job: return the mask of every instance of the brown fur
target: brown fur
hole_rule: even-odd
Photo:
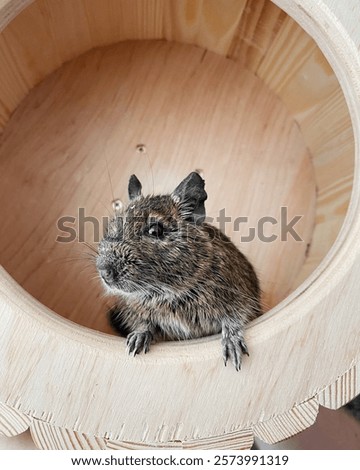
[[[134,175],[129,182],[130,203],[123,213],[111,220],[106,235],[99,245],[97,268],[109,292],[116,295],[118,299],[117,305],[109,314],[111,323],[117,332],[127,337],[128,351],[134,354],[148,351],[152,340],[161,338],[168,339],[191,339],[222,332],[223,355],[225,363],[230,358],[238,371],[241,365],[242,354],[248,352],[243,336],[245,324],[261,314],[259,284],[254,269],[246,258],[225,235],[216,228],[206,223],[204,203],[207,196],[204,190],[204,182],[197,173],[191,173],[175,190],[171,195],[142,197],[141,184]]]

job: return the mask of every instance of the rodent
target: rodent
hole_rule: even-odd
[[[121,214],[116,214],[109,222],[105,235],[99,244],[96,265],[101,278],[108,292],[116,296],[116,306],[109,311],[109,319],[112,326],[120,335],[127,337],[127,347],[129,354],[148,353],[152,341],[161,339],[180,340],[197,338],[222,332],[222,347],[224,364],[230,359],[238,371],[241,367],[242,356],[249,353],[244,338],[244,325],[261,314],[259,281],[251,263],[219,229],[207,223],[204,203],[207,198],[204,181],[197,172],[191,172],[170,195],[143,196],[141,183],[135,175],[131,175],[128,187],[129,203]]]

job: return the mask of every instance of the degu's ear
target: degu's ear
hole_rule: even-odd
[[[198,173],[192,172],[178,185],[171,195],[172,198],[179,207],[181,216],[186,220],[197,223],[202,223],[204,220],[206,215],[204,202],[207,198],[207,194],[204,189],[205,182]]]
[[[141,196],[142,185],[141,184],[137,177],[135,175],[131,175],[130,180],[129,178],[128,191],[129,199],[131,200],[136,198],[137,197]]]

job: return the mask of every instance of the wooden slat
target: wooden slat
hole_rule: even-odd
[[[53,42],[54,53],[59,57],[61,64],[85,52],[93,47],[98,45],[91,34],[86,6],[82,0],[73,1],[51,0],[38,0],[43,14],[42,22],[47,23]]]
[[[48,22],[46,18],[47,11],[44,7],[44,3],[40,1],[31,4],[10,23],[2,33],[5,42],[17,67],[17,72],[25,82],[29,90],[49,73],[61,65],[61,59],[57,52],[54,38]]]
[[[104,439],[84,434],[74,431],[51,425],[45,422],[35,419],[32,423],[30,428],[31,434],[35,444],[39,449],[50,450],[60,450],[64,449],[77,450],[102,450],[107,448]]]
[[[245,7],[227,55],[251,71],[256,72],[259,66],[265,58],[287,15],[271,1],[265,0],[248,0]]]
[[[0,17],[0,31],[5,28],[8,24],[10,22],[25,8],[35,0],[0,0],[0,8],[1,12]]]
[[[360,381],[358,375],[358,366],[354,366],[347,371],[332,384],[328,386],[318,394],[318,398],[319,404],[331,409],[337,409],[343,406],[353,399],[360,391]]]
[[[275,92],[279,94],[286,86],[291,77],[300,69],[302,65],[313,52],[316,46],[313,40],[290,18],[286,16],[280,29],[256,72],[259,77]]]
[[[298,122],[314,156],[314,165],[318,175],[319,189],[322,191],[334,182],[331,176],[333,169],[340,176],[352,174],[354,163],[354,139],[350,115],[343,93],[338,85],[325,99],[313,105],[311,109],[303,113],[296,116]],[[326,140],[320,136],[327,136]]]
[[[15,409],[0,402],[0,435],[10,437],[15,436],[27,430],[32,420],[32,419],[25,414]]]
[[[114,450],[144,450],[159,449],[157,450],[164,449],[183,449],[184,447],[180,441],[176,442],[155,443],[149,443],[118,441],[112,440],[108,439],[110,440],[106,440],[107,448]]]
[[[301,403],[285,413],[279,414],[266,421],[260,422],[253,427],[254,434],[266,443],[273,444],[292,436],[302,431],[310,426],[315,422],[318,411],[318,403],[315,397],[307,402]]]
[[[11,114],[19,103],[26,95],[28,91],[28,86],[24,78],[22,77],[15,59],[5,40],[3,35],[0,35],[0,64],[1,62],[0,74],[0,135]]]
[[[85,10],[93,45],[95,46],[111,44],[120,41],[131,39],[161,39],[163,35],[164,0],[106,0],[101,2],[101,8],[99,8],[99,0],[82,0]]]
[[[193,450],[197,449],[206,450],[210,449],[225,450],[244,450],[252,448],[254,437],[251,429],[244,429],[227,433],[221,436],[214,436],[207,438],[201,438],[182,441],[176,441],[160,443],[141,442],[124,442],[111,440],[107,440],[107,446],[109,449],[122,450],[126,449],[131,450],[163,449],[182,449]]]
[[[165,38],[172,41],[195,44],[220,54],[226,55],[233,39],[236,29],[241,18],[246,4],[246,0],[200,0],[195,1],[191,0],[170,0],[165,3],[164,30]]]
[[[222,436],[213,436],[209,438],[203,438],[195,440],[184,441],[183,443],[184,449],[197,449],[208,450],[212,449],[219,450],[247,450],[251,448],[253,444],[254,437],[252,429],[246,429],[242,430],[227,433]]]

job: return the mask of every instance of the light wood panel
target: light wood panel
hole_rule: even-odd
[[[278,439],[297,431],[313,420],[317,409],[314,399],[320,392],[325,404],[339,403],[336,381],[341,377],[351,376],[350,368],[359,363],[358,268],[360,223],[359,218],[359,165],[354,168],[353,195],[347,220],[331,254],[301,290],[248,328],[247,334],[251,357],[245,360],[241,374],[222,368],[218,338],[177,344],[161,344],[154,347],[150,355],[132,360],[124,355],[124,340],[89,331],[60,318],[33,299],[1,270],[0,313],[4,333],[0,339],[1,368],[4,380],[0,388],[0,401],[18,412],[45,421],[48,426],[72,430],[82,436],[101,435],[115,442],[161,442],[210,439],[257,427],[269,440]],[[320,255],[312,254],[312,269],[333,244],[347,210],[353,172],[352,134],[346,106],[331,69],[305,34],[290,20],[270,8],[273,27],[268,27],[259,43],[263,45],[259,55],[249,51],[249,64],[280,97],[296,119],[313,155],[323,212],[318,214],[313,244]],[[24,186],[9,189],[14,199],[3,198],[5,212],[30,215],[27,205],[18,207],[14,202],[23,190],[28,197],[22,200],[34,208],[31,223],[25,223],[6,248],[11,250],[17,236],[24,235],[23,248],[38,236],[38,245],[46,247],[53,222],[46,218],[51,209],[61,210],[61,187],[75,187],[75,204],[91,198],[93,188],[81,194],[76,192],[85,174],[94,181],[101,171],[96,166],[84,165],[80,179],[74,167],[70,177],[62,183],[55,154],[60,149],[60,164],[67,166],[78,153],[99,153],[105,140],[117,144],[116,134],[100,123],[111,121],[114,96],[104,96],[104,119],[92,120],[98,109],[98,101],[84,98],[90,84],[83,79],[68,102],[60,92],[53,101],[31,100],[39,89],[28,99],[33,107],[44,113],[31,129],[21,122],[22,136],[30,139],[27,149],[20,151],[25,138],[10,144],[2,160],[10,182],[15,182],[38,157],[37,171],[23,180]],[[112,2],[82,2],[87,19],[83,19],[81,5],[56,10],[60,3],[42,0],[23,11],[1,35],[0,100],[0,119],[3,126],[30,88],[59,65],[89,47],[121,39],[119,12],[111,9]],[[358,39],[359,9],[353,0],[344,5],[332,0],[275,0],[310,31],[326,52],[344,88],[357,133],[360,121]],[[161,2],[151,3],[151,12],[144,11],[150,2],[122,2],[122,21],[132,17],[131,24],[121,26],[139,38],[163,36],[160,18],[167,18],[180,40],[203,41],[207,48],[221,44],[223,54],[243,56],[235,40],[242,41],[241,27],[251,38],[251,30],[261,30],[243,16],[256,3],[238,1],[237,24],[225,13],[225,27],[213,16],[218,7],[210,2],[208,22],[206,2],[197,2],[188,16],[183,2],[185,22],[176,22],[174,4],[169,19]],[[49,146],[49,138],[35,138],[33,130],[43,126],[54,133],[61,130],[61,146]],[[15,15],[21,4],[10,0],[0,3],[0,15]],[[218,71],[208,63],[210,55],[199,49],[196,64],[206,64],[210,78]],[[357,382],[339,379],[346,399],[358,390]],[[162,162],[181,140],[176,136],[161,148]],[[33,269],[32,258],[17,259],[17,269]],[[225,112],[226,93],[214,94],[223,117]],[[56,301],[72,300],[68,305],[74,313],[73,297],[58,290]],[[144,99],[154,78],[142,81],[139,96]],[[37,112],[23,105],[14,120]],[[64,130],[53,123],[63,123],[74,110],[76,117]],[[172,124],[169,101],[163,100],[163,110],[169,117],[164,126]],[[78,28],[71,21],[68,28],[61,28],[72,13],[81,23]],[[185,55],[181,67],[173,81],[185,79]],[[68,152],[69,142],[83,142],[76,153]],[[48,296],[46,282],[42,280],[38,294]],[[111,35],[103,29],[112,11]],[[132,150],[139,139],[133,136],[126,142]],[[70,281],[58,276],[59,285],[72,286]],[[217,163],[212,157],[210,170],[218,172]],[[204,145],[197,132],[195,139],[202,151]],[[50,113],[56,104],[58,111],[54,122]],[[86,111],[86,104],[93,105],[91,119]],[[238,84],[241,75],[237,73],[230,85]],[[278,156],[271,145],[271,163]],[[107,138],[97,140],[99,128]],[[4,146],[13,137],[10,132],[4,139]],[[286,416],[285,433],[279,421]],[[76,123],[93,122],[78,129]],[[300,419],[292,413],[300,406]],[[116,75],[107,74],[107,79],[114,82]],[[172,49],[163,62],[172,60]],[[11,231],[11,224],[7,220],[3,226]],[[213,153],[218,148],[215,143],[209,147]],[[10,152],[22,154],[18,161]],[[356,140],[355,147],[357,159],[360,151]],[[194,72],[199,87],[204,84]],[[228,145],[231,140],[225,139],[220,147]],[[1,17],[0,25],[6,24],[8,19]],[[133,155],[122,153],[130,162]],[[162,180],[168,176],[159,169]],[[311,403],[310,409],[298,404]],[[49,87],[54,77],[42,86]],[[39,43],[45,47],[37,54]],[[294,157],[293,150],[283,154]],[[101,17],[90,16],[97,10]],[[88,324],[98,321],[87,317]],[[262,106],[259,118],[266,114]],[[80,295],[77,299],[82,309],[82,299]],[[41,226],[45,213],[46,227]],[[226,27],[235,34],[227,35]],[[192,30],[193,17],[197,26]],[[278,119],[275,126],[283,127]]]
[[[164,20],[163,18],[164,37],[168,40],[194,44],[225,56],[229,48],[238,24],[242,16],[246,6],[246,0],[201,0],[197,1],[187,0],[172,0],[165,3]]]
[[[340,231],[349,203],[353,179],[354,155],[354,140],[349,111],[335,74],[313,40],[291,19],[287,17],[266,56],[259,66],[257,73],[283,101],[294,116],[300,127],[312,155],[317,181],[318,192],[316,224],[310,249],[304,268],[295,285],[299,285],[320,263],[327,253]],[[334,174],[338,175],[334,182]]]
[[[92,40],[93,46],[108,45],[119,41],[131,39],[159,39],[163,38],[163,24],[164,10],[168,2],[165,0],[126,0],[122,1],[112,0],[105,0],[99,9],[99,4],[98,0],[81,0],[86,12],[86,17]]]
[[[78,239],[70,243],[56,243],[56,237],[63,235],[56,222],[62,217],[71,216],[80,221],[79,211],[83,208],[87,217],[96,217],[101,228],[103,217],[109,217],[113,197],[127,198],[127,180],[134,172],[144,182],[144,193],[169,193],[193,169],[202,168],[209,197],[206,206],[208,215],[218,227],[222,209],[232,222],[224,223],[225,231],[253,262],[260,276],[266,310],[286,296],[304,261],[314,222],[315,200],[315,183],[310,157],[295,124],[280,101],[263,86],[261,81],[229,60],[194,47],[158,43],[126,43],[92,52],[68,64],[34,90],[16,111],[5,130],[0,143],[0,170],[3,180],[0,191],[2,219],[6,220],[0,231],[0,262],[24,288],[51,309],[80,324],[107,331],[105,312],[114,299],[104,299],[101,283],[97,280],[95,266],[86,258],[88,250]],[[297,241],[282,232],[284,225],[297,215],[303,216],[295,228],[302,241]],[[91,222],[85,222],[85,238],[90,244],[99,241],[91,227]],[[256,228],[256,238],[250,242],[240,242],[249,232],[251,226]],[[265,217],[272,217],[278,224],[268,223],[258,228],[258,221]],[[147,144],[147,157],[136,152],[138,143]],[[236,217],[248,217],[248,223],[236,226]],[[287,207],[287,217],[281,216],[281,207]],[[268,243],[264,237],[278,237]]]
[[[23,1],[21,5],[17,3],[5,17],[16,17],[9,24],[4,20],[0,26],[7,26],[0,36],[0,49],[5,56],[0,58],[0,83],[12,83],[11,89],[0,91],[0,129],[4,126],[11,113],[29,89],[64,62],[77,56],[91,48],[130,39],[165,39],[199,45],[224,55],[227,51],[238,22],[241,17],[245,4],[245,0],[197,0],[193,1],[183,0],[85,0],[62,2],[58,0],[39,0],[35,2]],[[14,15],[26,5],[29,5],[16,16]]]
[[[255,73],[266,56],[269,49],[282,26],[285,20],[289,21],[289,19],[283,10],[279,8],[270,1],[266,0],[247,0],[245,7],[227,54],[232,58],[245,67]]]
[[[317,212],[317,223],[306,261],[292,288],[297,287],[319,264],[334,242],[343,222],[349,201],[352,184],[354,143],[348,109],[334,73],[312,38],[292,19],[269,0],[175,1],[153,0],[80,0],[76,2],[61,2],[53,0],[34,1],[13,20],[0,36],[0,121],[0,129],[5,125],[14,109],[32,87],[61,64],[93,47],[130,39],[166,38],[171,41],[191,43],[230,57],[259,76],[283,101],[298,123],[314,161],[316,178],[320,196]],[[14,4],[14,12],[20,9],[20,4]],[[337,177],[335,186],[332,179],[335,173]]]
[[[341,228],[349,203],[353,180],[354,158],[354,139],[349,112],[344,96],[334,72],[315,42],[293,19],[286,15],[279,7],[268,1],[248,1],[243,15],[229,51],[229,56],[249,68],[267,84],[281,99],[294,117],[300,128],[313,159],[318,191],[316,223],[311,244],[306,261],[293,287],[300,285],[316,268],[325,257],[335,240]]]

